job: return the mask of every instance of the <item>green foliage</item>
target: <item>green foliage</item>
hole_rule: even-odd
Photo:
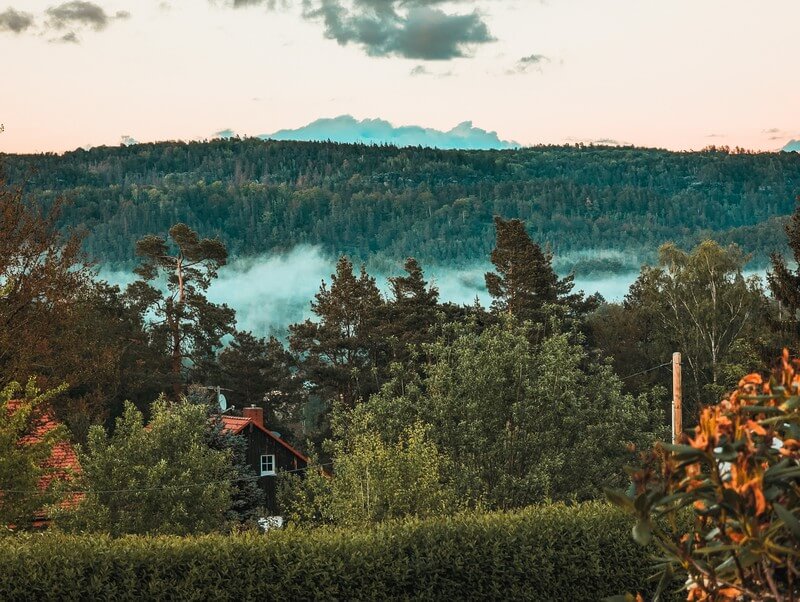
[[[496,216],[494,220],[496,235],[496,245],[491,254],[491,259],[496,271],[485,273],[486,288],[493,299],[492,308],[496,313],[508,313],[520,321],[530,320],[539,323],[544,322],[547,318],[544,306],[566,302],[572,287],[572,277],[560,280],[552,267],[552,253],[545,253],[538,244],[534,243],[526,231],[524,223],[520,220],[505,220]]]
[[[208,445],[208,417],[204,406],[184,402],[170,403],[162,398],[152,404],[150,421],[146,426],[142,414],[131,404],[127,404],[111,436],[100,426],[91,427],[86,448],[79,448],[81,471],[78,482],[80,489],[88,491],[78,507],[62,512],[56,519],[56,526],[69,531],[96,531],[117,535],[139,533],[182,535],[222,530],[226,525],[226,513],[231,506],[231,480],[233,474],[230,449],[215,449]]]
[[[194,371],[203,374],[214,361],[224,335],[232,333],[236,313],[225,305],[210,303],[204,294],[219,270],[227,262],[227,249],[218,239],[200,238],[197,233],[184,224],[178,223],[169,228],[169,239],[154,235],[148,235],[136,242],[136,254],[142,257],[142,263],[133,271],[142,278],[130,285],[126,292],[144,314],[151,311],[155,318],[150,327],[152,339],[161,343],[162,353],[170,357],[170,377],[174,400],[183,392],[185,364],[188,359]],[[166,289],[164,293],[152,284],[160,276],[166,277]]]
[[[274,336],[267,339],[255,337],[252,333],[237,331],[231,341],[218,355],[217,364],[210,372],[208,381],[217,384],[223,388],[229,404],[240,408],[256,405],[264,409],[265,423],[283,433],[296,426],[291,421],[300,415],[300,408],[306,397],[302,378],[297,375],[296,360]]]
[[[363,428],[363,425],[350,425],[351,431],[346,439],[337,441],[336,446],[330,510],[336,524],[362,524],[378,522],[393,518],[414,517],[423,518],[455,511],[458,507],[453,491],[443,480],[443,461],[425,426],[418,422],[408,427],[394,443],[386,444],[378,432]]]
[[[421,379],[401,369],[379,394],[357,408],[389,442],[416,420],[430,426],[429,435],[445,459],[447,470],[460,498],[474,505],[483,503],[493,508],[516,508],[547,499],[594,498],[603,484],[625,482],[623,467],[627,458],[626,444],[648,445],[658,431],[661,417],[656,398],[623,395],[620,383],[608,365],[590,363],[585,350],[570,341],[568,335],[553,335],[534,348],[525,329],[510,320],[479,332],[468,327],[456,327],[451,336],[425,348],[429,362]]]
[[[397,362],[407,362],[417,347],[423,343],[432,341],[431,329],[437,321],[439,290],[425,280],[422,268],[415,258],[409,257],[404,264],[405,275],[389,277],[390,297],[383,309],[379,335],[391,350],[391,360]]]
[[[51,533],[32,537],[0,539],[0,599],[73,600],[131,600],[145,598],[156,600],[389,600],[503,600],[592,602],[646,582],[650,567],[630,538],[623,514],[602,503],[572,506],[556,505],[528,509],[520,512],[471,515],[388,524],[371,529],[301,531],[289,529],[261,536],[145,537],[65,536]]]
[[[299,356],[302,375],[313,385],[312,392],[330,405],[335,401],[350,407],[380,388],[379,371],[384,344],[379,340],[377,328],[384,303],[374,279],[368,275],[363,264],[357,277],[354,273],[352,261],[343,256],[338,260],[335,274],[332,274],[330,288],[323,282],[310,307],[319,320],[290,325],[290,348]]]
[[[331,524],[333,520],[330,510],[330,505],[332,497],[332,481],[330,473],[323,470],[316,454],[312,451],[309,455],[309,466],[313,467],[302,474],[297,473],[279,472],[278,477],[277,502],[281,514],[291,525],[306,527],[312,527]]]
[[[289,518],[301,525],[328,523],[339,525],[366,525],[399,518],[423,518],[457,512],[459,506],[453,487],[445,479],[446,461],[432,441],[428,427],[419,422],[413,423],[402,430],[395,439],[387,442],[375,427],[375,418],[363,412],[351,412],[339,410],[336,414],[333,426],[333,440],[327,442],[333,459],[333,475],[320,477],[319,470],[309,469],[302,479],[296,477],[289,480],[288,488],[283,491],[282,502]]]
[[[800,347],[800,196],[797,197],[798,203],[791,218],[785,227],[792,258],[797,266],[793,270],[784,257],[774,251],[771,257],[771,270],[767,276],[770,289],[774,297],[782,306],[779,318],[779,324],[782,330],[789,334],[791,343],[795,349]]]
[[[736,246],[725,248],[712,241],[705,241],[687,253],[672,244],[664,245],[660,251],[659,266],[645,266],[626,299],[624,308],[633,327],[628,333],[619,325],[608,330],[610,345],[600,344],[614,356],[623,345],[633,345],[618,358],[623,361],[638,353],[640,358],[627,365],[626,370],[633,374],[643,361],[642,370],[665,362],[675,350],[681,350],[684,365],[685,411],[688,416],[696,416],[700,405],[717,402],[725,390],[736,384],[736,375],[753,369],[761,363],[759,356],[762,349],[777,345],[770,335],[769,323],[772,311],[757,277],[746,277],[743,271],[748,259]],[[780,348],[779,344],[768,352],[772,357]],[[638,341],[631,339],[644,333]]]
[[[800,590],[795,566],[800,558],[800,522],[797,515],[800,493],[800,360],[791,361],[787,350],[767,383],[758,372],[749,374],[719,404],[702,409],[698,426],[682,436],[679,444],[659,444],[652,453],[644,456],[639,467],[630,471],[633,485],[630,497],[618,491],[608,491],[609,499],[636,518],[632,537],[643,546],[653,541],[659,552],[663,580],[669,583],[674,573],[686,586],[688,600],[700,602],[737,602],[744,600],[775,602],[797,599]]]
[[[230,505],[226,513],[226,520],[232,528],[256,528],[258,519],[267,515],[265,493],[259,484],[259,476],[247,460],[247,439],[239,434],[234,434],[224,428],[215,399],[213,405],[207,406],[208,416],[205,442],[211,449],[229,454],[230,467],[226,475],[230,483]]]
[[[29,528],[35,517],[41,515],[46,505],[53,503],[57,500],[56,485],[58,476],[47,463],[54,445],[65,438],[65,428],[58,427],[42,432],[41,426],[46,419],[45,413],[49,410],[49,402],[57,395],[64,392],[65,387],[42,393],[36,388],[34,380],[30,380],[24,389],[14,382],[0,391],[0,532],[12,526],[16,529]]]
[[[131,264],[134,258],[130,242],[153,232],[164,232],[178,220],[198,231],[220,236],[234,257],[281,251],[299,244],[320,244],[326,252],[368,260],[378,255],[395,261],[413,255],[424,263],[467,264],[485,260],[494,242],[492,215],[523,219],[535,241],[549,244],[557,256],[584,249],[619,249],[639,258],[654,259],[659,244],[671,240],[688,247],[711,235],[725,243],[736,242],[763,262],[780,243],[773,234],[790,212],[800,183],[800,160],[795,153],[736,154],[725,151],[685,152],[632,148],[545,146],[509,151],[457,151],[318,143],[280,142],[250,139],[185,143],[172,142],[79,150],[61,155],[5,155],[4,168],[12,184],[23,184],[46,205],[61,194],[72,200],[60,222],[87,228],[86,250],[101,261]]]

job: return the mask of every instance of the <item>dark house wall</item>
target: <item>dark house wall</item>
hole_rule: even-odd
[[[295,471],[302,476],[307,463],[253,424],[247,424],[241,435],[247,437],[248,444],[247,449],[247,462],[257,474],[261,475],[261,455],[275,455],[275,472],[286,471]],[[260,476],[258,483],[265,492],[267,507],[273,514],[278,512],[276,501],[277,476]]]

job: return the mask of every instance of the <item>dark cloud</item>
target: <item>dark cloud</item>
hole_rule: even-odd
[[[79,44],[80,40],[77,35],[74,31],[70,31],[62,36],[51,40],[50,42]]]
[[[409,75],[414,77],[419,76],[432,76],[437,78],[441,78],[450,77],[454,75],[453,71],[444,71],[438,72],[429,70],[426,66],[422,65],[418,65],[410,70]]]
[[[466,55],[470,46],[487,43],[494,40],[481,16],[476,12],[461,14],[446,13],[432,5],[441,4],[441,0],[354,0],[347,4],[342,0],[305,0],[305,18],[323,21],[326,37],[336,40],[341,46],[353,43],[360,46],[371,56],[388,56],[392,55],[424,60],[447,60]]]
[[[63,29],[76,26],[90,27],[96,31],[100,31],[106,28],[112,19],[127,19],[131,15],[126,11],[118,11],[113,17],[108,15],[102,7],[94,3],[82,0],[73,0],[48,8],[46,12],[49,18],[47,25],[55,29]]]
[[[31,14],[24,12],[17,11],[13,8],[9,8],[0,14],[0,31],[10,31],[14,33],[19,33],[23,32],[34,25],[34,20]]]
[[[303,18],[322,23],[326,37],[335,40],[341,45],[354,44],[361,47],[369,56],[399,56],[407,58],[426,60],[446,60],[467,55],[473,46],[495,41],[482,17],[477,11],[462,13],[448,13],[436,6],[447,4],[475,5],[477,0],[301,0]],[[285,0],[227,0],[228,5],[238,8],[257,6],[265,6],[270,9],[289,8],[298,4]]]
[[[522,74],[527,73],[533,70],[540,71],[543,64],[551,62],[549,58],[540,54],[533,54],[520,58],[512,69],[509,69],[507,73],[512,74]]]
[[[782,130],[778,128],[768,128],[770,129],[766,129],[762,130],[762,133],[767,134],[775,134],[782,133]]]

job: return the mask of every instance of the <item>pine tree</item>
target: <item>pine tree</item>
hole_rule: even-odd
[[[227,252],[223,243],[216,239],[202,238],[187,225],[178,223],[169,229],[170,244],[165,237],[149,235],[136,242],[136,253],[144,259],[134,272],[142,278],[128,287],[128,295],[135,300],[142,314],[151,311],[160,319],[153,325],[153,336],[162,342],[170,358],[171,387],[174,399],[178,399],[183,391],[185,360],[189,360],[194,370],[200,373],[209,369],[223,336],[233,330],[234,312],[225,305],[212,304],[204,295],[219,270],[227,262]],[[151,284],[160,276],[166,276],[167,290],[165,295]]]
[[[492,309],[497,313],[508,313],[520,320],[531,320],[540,323],[544,317],[542,310],[545,305],[557,303],[563,295],[568,294],[572,287],[571,278],[560,281],[552,267],[552,254],[544,252],[540,246],[532,241],[526,230],[523,222],[515,219],[505,220],[497,216],[494,219],[496,234],[496,246],[490,257],[496,271],[486,273],[485,278],[488,292],[493,298]]]
[[[337,399],[349,407],[378,389],[381,383],[379,372],[385,361],[385,351],[377,331],[379,315],[384,303],[374,280],[362,266],[358,277],[353,272],[353,263],[344,255],[339,260],[329,288],[324,280],[310,307],[318,319],[290,326],[290,348],[298,357],[305,376],[314,385],[314,392],[327,402]]]
[[[284,432],[288,429],[301,436],[300,409],[305,397],[303,384],[292,356],[276,338],[265,339],[255,337],[249,332],[236,331],[233,341],[218,355],[218,377],[213,381],[227,390],[226,395],[230,403],[240,408],[256,404],[264,409],[266,425]]]
[[[386,306],[381,327],[382,337],[391,343],[392,361],[406,361],[409,357],[411,348],[432,340],[431,330],[437,318],[439,292],[436,287],[428,284],[424,277],[423,270],[415,258],[406,258],[404,269],[407,275],[389,278],[391,297]]]
[[[793,270],[789,267],[785,259],[776,252],[771,255],[772,270],[767,274],[768,283],[773,296],[781,304],[781,329],[793,338],[794,347],[800,346],[800,195],[797,199],[798,204],[789,222],[785,228],[788,240],[788,245],[792,252],[793,258],[798,267]]]
[[[247,524],[254,525],[258,519],[266,514],[265,508],[266,503],[264,490],[258,485],[259,477],[247,460],[247,441],[244,436],[224,430],[221,419],[215,407],[211,407],[211,414],[205,442],[212,450],[229,451],[231,467],[229,473],[231,502],[226,515],[227,520],[234,524]]]

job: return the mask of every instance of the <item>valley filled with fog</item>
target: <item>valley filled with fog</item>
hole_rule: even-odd
[[[236,259],[221,269],[218,278],[211,285],[208,296],[213,303],[225,303],[237,311],[237,328],[251,331],[258,336],[276,335],[282,337],[287,326],[311,316],[310,303],[323,280],[330,283],[330,278],[335,268],[336,258],[325,254],[318,246],[300,246],[287,253]],[[492,268],[488,262],[469,267],[455,269],[440,265],[423,266],[427,279],[439,289],[440,300],[461,304],[471,304],[477,296],[485,307],[491,303],[484,282],[484,273]],[[638,274],[635,270],[619,273],[594,274],[576,278],[576,289],[584,290],[588,294],[599,292],[607,301],[621,301]],[[123,288],[136,278],[132,271],[111,270],[100,267],[99,277]],[[382,292],[388,293],[388,277],[402,274],[402,262],[398,261],[396,269],[388,274],[369,270]]]

